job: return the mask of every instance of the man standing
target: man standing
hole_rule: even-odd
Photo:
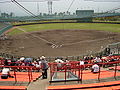
[[[48,64],[46,60],[44,59],[46,58],[42,58],[41,61],[42,74],[42,78],[45,79],[47,79],[47,74]]]

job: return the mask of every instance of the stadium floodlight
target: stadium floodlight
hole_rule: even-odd
[[[48,7],[48,14],[51,15],[52,13],[52,5],[53,1],[60,1],[58,0],[15,0],[18,2],[43,2],[47,1]],[[3,0],[5,1],[0,1],[0,3],[10,3],[15,1],[13,0]]]
[[[43,2],[47,1],[48,7],[48,14],[51,15],[52,13],[52,7],[53,1],[60,1],[58,0],[18,0],[16,1],[23,2]]]

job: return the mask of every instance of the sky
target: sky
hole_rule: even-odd
[[[74,0],[74,1],[72,5],[70,4],[72,3],[73,0],[53,0],[52,9],[52,11],[53,13],[58,12],[56,13],[61,12],[66,12],[68,9],[71,13],[75,13],[76,10],[94,10],[96,12],[105,12],[115,8],[120,8],[120,0]],[[48,13],[48,6],[47,2],[49,1],[46,0],[15,0],[17,1],[26,8],[30,11],[36,15],[39,13]],[[7,3],[0,3],[0,12],[5,12],[9,13],[11,12],[15,13],[16,16],[22,16],[29,15],[26,12],[15,4],[11,2]],[[0,0],[0,2],[8,1],[12,1],[10,0]],[[19,2],[21,1],[27,1],[25,2]],[[33,1],[31,2],[26,2],[28,1]],[[40,1],[38,2],[33,2],[35,1]],[[70,7],[70,5],[72,6]],[[38,8],[39,6],[39,10]],[[69,10],[69,6],[70,8]],[[101,1],[103,2],[100,2]]]

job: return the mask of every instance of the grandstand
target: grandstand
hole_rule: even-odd
[[[119,62],[105,63],[101,63],[101,66],[103,66],[107,67],[112,65],[115,69],[111,71],[109,68],[105,68],[101,67],[101,72],[97,74],[92,74],[89,67],[91,67],[92,64],[90,62],[90,65],[86,65],[84,69],[89,69],[87,70],[83,70],[83,68],[80,68],[82,67],[78,65],[78,62],[72,62],[72,64],[70,63],[63,63],[69,67],[66,66],[60,69],[59,70],[61,71],[56,71],[56,62],[54,66],[54,62],[52,67],[52,63],[50,63],[50,79],[44,80],[46,81],[39,79],[37,82],[39,87],[40,84],[43,85],[44,89],[43,90],[45,90],[46,87],[47,89],[48,90],[73,90],[86,89],[90,90],[91,89],[106,89],[110,90],[119,88],[119,75],[120,77],[119,68],[117,71],[116,65],[119,65]],[[28,72],[15,72],[17,74],[14,74],[14,72],[13,70],[12,75],[15,75],[16,75],[17,83],[16,82],[14,87],[15,78],[13,79],[8,79],[8,81],[5,81],[1,79],[1,82],[4,82],[4,84],[1,84],[0,89],[2,90],[6,90],[4,89],[10,90],[12,89],[17,90],[19,86],[19,89],[24,90],[27,88],[30,90],[34,88],[35,89],[35,86],[33,87],[28,86],[28,83],[31,81],[30,85],[32,86],[34,80],[31,80],[31,74],[33,78],[34,76],[36,80],[40,75],[39,76],[37,72],[36,75],[34,72],[28,71],[30,70],[34,68],[32,67],[30,67],[31,69],[29,69],[26,67],[20,67],[16,66],[15,69],[15,71],[20,69],[23,68],[24,71],[24,69]],[[8,57],[10,58],[13,55],[15,57],[17,57],[17,56],[12,54],[12,55],[10,55],[6,53],[2,53],[1,56],[4,57]],[[81,58],[76,56],[76,57],[69,57],[69,60],[74,59],[72,60],[76,60],[77,57],[78,60]],[[49,61],[54,60],[54,58],[49,58],[48,56]],[[66,83],[66,85],[62,85],[61,83]],[[66,78],[69,77],[66,75],[70,75],[70,78]],[[54,76],[59,75],[61,76],[56,77]],[[24,77],[27,77],[27,79],[24,79]],[[90,77],[88,79],[88,76],[92,76]],[[51,83],[51,85],[48,84]],[[56,84],[57,81],[57,86]],[[82,77],[82,81],[81,79]],[[70,67],[72,68],[69,68]],[[92,81],[94,82],[91,82]],[[72,84],[74,85],[71,85]],[[37,90],[37,87],[36,89]]]
[[[29,15],[27,16],[15,16],[11,14],[2,13],[0,17],[0,76],[2,75],[2,70],[5,66],[11,68],[10,74],[15,78],[2,79],[0,78],[0,90],[105,90],[103,89],[112,90],[120,90],[120,39],[119,41],[120,35],[120,24],[119,20],[120,16],[120,12],[115,12],[120,9],[119,7],[115,8],[111,10],[99,13],[94,13],[94,10],[81,10],[77,9],[74,14],[69,14],[69,10],[74,2],[76,0],[73,0],[67,10],[67,15],[66,13],[52,14],[52,8],[49,7],[49,14],[44,13],[44,14],[37,15],[33,13],[22,5],[26,1],[19,0],[1,1],[0,4],[3,3],[15,4],[18,8],[19,7]],[[48,62],[49,67],[48,72],[48,79],[42,79],[43,71],[41,63],[41,57],[39,57],[43,55],[47,56],[45,58]],[[91,73],[92,66],[97,62],[99,68],[99,72],[95,73]],[[48,2],[52,4],[52,0],[47,0]],[[99,56],[100,62],[96,61]],[[80,61],[85,62],[82,66]],[[3,40],[7,34],[8,38]],[[96,1],[94,0],[84,0],[87,1]],[[102,19],[107,21],[102,21],[104,23],[101,23]],[[109,21],[114,19],[117,21]],[[94,20],[98,20],[97,24]],[[58,60],[60,62],[55,62]],[[36,8],[39,9],[39,6]],[[38,6],[38,1],[37,4]]]

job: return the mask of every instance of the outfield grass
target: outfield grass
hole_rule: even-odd
[[[70,30],[74,29],[78,29],[76,30],[80,29],[84,30],[83,29],[87,30],[85,29],[90,30],[101,30],[113,32],[120,32],[120,24],[110,24],[96,23],[52,23],[50,24],[39,24],[31,25],[19,26],[17,27],[21,28],[26,31],[29,32],[41,30],[59,30],[63,29],[61,30],[65,29],[63,30],[72,29]],[[18,29],[13,29],[13,31],[9,32],[10,35],[19,34],[19,33],[23,33],[23,31],[21,31]]]

